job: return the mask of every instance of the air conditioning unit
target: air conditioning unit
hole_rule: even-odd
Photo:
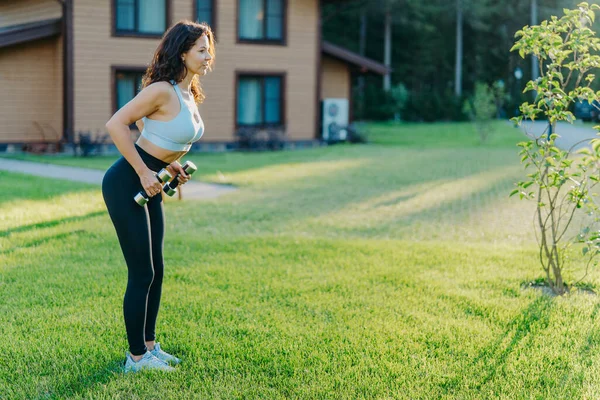
[[[349,121],[349,101],[345,98],[327,98],[322,101],[322,139],[329,142],[345,141],[347,137],[347,128]]]

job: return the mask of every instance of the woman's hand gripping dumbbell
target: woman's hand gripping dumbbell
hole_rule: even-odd
[[[164,168],[157,173],[155,177],[157,178],[160,183],[164,183],[169,181],[172,177],[171,173]],[[138,194],[134,196],[134,201],[141,206],[144,206],[149,200],[149,198],[147,194],[143,189],[142,191],[138,192]]]
[[[167,195],[172,196],[177,192],[177,187],[180,183],[180,179],[181,172],[178,172],[173,180],[163,186],[163,190]],[[186,161],[182,168],[184,173],[187,175],[188,179],[193,173],[197,171],[197,167],[190,161]]]

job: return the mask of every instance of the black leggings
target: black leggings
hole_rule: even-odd
[[[111,219],[115,228],[128,270],[128,282],[124,297],[123,310],[129,348],[132,355],[143,355],[148,350],[144,342],[155,340],[155,326],[160,303],[164,268],[163,259],[164,215],[161,195],[155,195],[143,208],[134,201],[134,196],[143,189],[138,175],[126,159],[122,156],[105,173],[102,183],[102,193]],[[169,164],[150,155],[136,145],[136,149],[147,166],[156,172]]]

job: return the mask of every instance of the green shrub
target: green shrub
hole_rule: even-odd
[[[481,143],[485,143],[487,139],[493,132],[492,119],[497,115],[496,96],[493,88],[482,82],[476,82],[475,93],[472,97],[465,100],[463,104],[463,111],[469,118],[474,125],[476,131],[480,137]]]

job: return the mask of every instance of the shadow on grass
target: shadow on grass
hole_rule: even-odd
[[[61,233],[56,235],[49,236],[39,239],[28,242],[24,244],[21,244],[14,248],[10,248],[0,251],[0,255],[5,255],[13,252],[18,249],[23,249],[35,247],[49,242],[57,240],[61,240],[71,236],[81,234],[87,232],[83,229],[79,229],[74,231]]]
[[[417,222],[427,225],[427,224],[436,225],[442,222],[447,221],[453,224],[462,221],[466,221],[475,211],[490,208],[479,199],[495,199],[502,200],[501,193],[506,192],[506,198],[508,199],[509,188],[515,181],[515,176],[506,176],[493,181],[489,181],[481,188],[468,194],[463,197],[457,197],[453,199],[447,199],[431,206],[420,210],[412,210],[399,216],[392,216],[383,222],[377,225],[373,233],[384,232],[394,226],[409,226]],[[423,193],[429,190],[435,191],[435,189],[424,189]]]
[[[503,166],[492,166],[456,176],[451,172],[427,173],[422,177],[395,175],[380,185],[376,182],[378,171],[362,172],[360,168],[337,171],[334,176],[322,176],[298,180],[287,191],[276,188],[267,188],[257,191],[235,207],[210,207],[211,218],[207,219],[205,213],[199,213],[194,222],[196,227],[209,227],[221,221],[226,225],[250,226],[254,230],[263,224],[285,231],[290,224],[308,229],[316,227],[319,232],[323,228],[345,234],[375,235],[399,229],[405,230],[415,223],[436,224],[445,219],[458,220],[464,219],[473,211],[486,206],[489,198],[501,198],[500,193],[506,190],[508,199],[509,187],[515,180],[514,174],[502,175]],[[467,192],[461,194],[461,188],[452,189],[453,182],[464,185],[471,180],[480,181],[477,187],[470,187]],[[446,185],[447,198],[435,198],[436,188],[440,185]],[[368,183],[361,188],[354,185],[357,173],[366,173],[357,180]],[[417,165],[418,170],[424,168],[428,161],[421,166]],[[489,171],[495,176],[485,176]]]
[[[84,371],[68,381],[57,384],[50,394],[52,396],[57,396],[52,398],[72,398],[75,394],[87,398],[87,396],[83,396],[86,392],[90,392],[96,386],[103,386],[115,379],[119,379],[124,374],[123,370],[125,361],[125,356],[121,357],[116,357],[112,359],[103,367],[94,370]]]
[[[501,335],[491,344],[484,348],[474,360],[471,365],[467,370],[476,373],[481,370],[482,375],[475,387],[470,389],[480,390],[497,375],[498,371],[503,369],[510,355],[521,342],[528,335],[539,329],[545,329],[549,324],[553,302],[551,297],[545,296],[539,296],[525,309],[509,323],[505,332]],[[447,394],[454,393],[465,389],[462,384],[462,378],[458,377],[454,377],[440,384],[447,392]],[[508,339],[508,344],[502,344]]]
[[[48,221],[11,228],[6,230],[0,231],[0,237],[6,237],[14,233],[20,233],[42,228],[47,228],[56,226],[62,224],[72,222],[76,222],[93,218],[107,213],[107,211],[96,211],[84,215],[68,217],[60,219]]]
[[[594,357],[592,355],[592,350],[600,345],[600,332],[595,328],[596,324],[592,322],[592,330],[579,350],[579,359],[584,366],[588,368],[592,367],[595,361]],[[579,370],[580,374],[576,374],[575,369],[571,368],[563,376],[558,387],[569,388],[574,388],[576,384],[578,389],[583,387],[585,377]],[[600,311],[600,304],[596,304],[588,320],[595,321]],[[570,398],[583,398],[583,394],[580,389],[577,394],[569,393]]]

